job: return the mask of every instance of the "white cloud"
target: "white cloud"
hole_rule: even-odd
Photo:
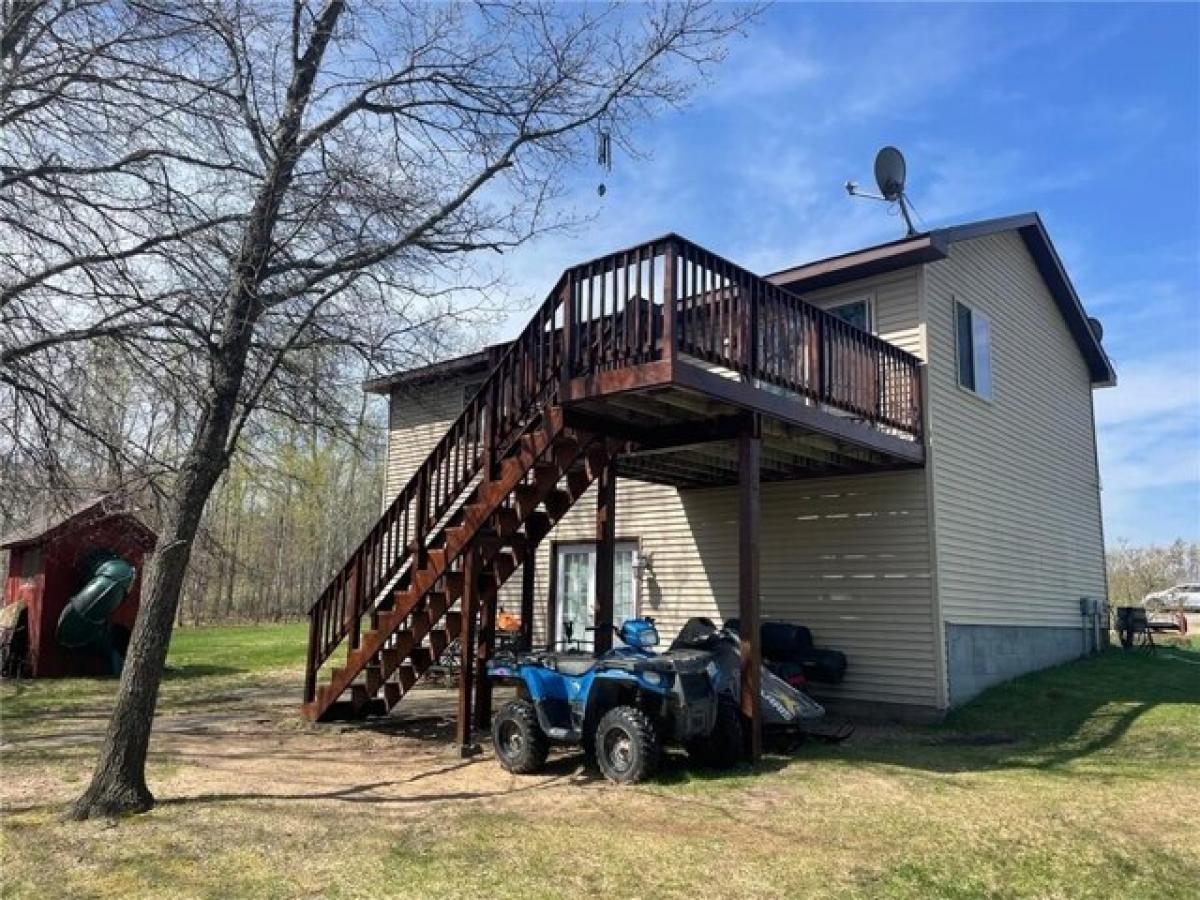
[[[1200,422],[1200,350],[1195,349],[1127,363],[1118,368],[1118,387],[1099,391],[1096,396],[1096,418],[1099,428],[1137,424],[1143,427],[1156,422],[1164,426],[1173,421],[1191,425],[1194,429]],[[1199,441],[1200,435],[1192,435]]]

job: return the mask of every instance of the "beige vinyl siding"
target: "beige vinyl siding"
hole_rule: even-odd
[[[954,244],[948,259],[927,265],[925,275],[930,354],[930,451],[934,483],[937,583],[944,620],[952,623],[1078,626],[1080,596],[1103,596],[1106,589],[1089,375],[1082,358],[1019,235],[1011,232]],[[992,401],[986,401],[957,386],[954,299],[987,316],[991,327]]]
[[[816,686],[819,695],[866,701],[936,706],[938,689],[932,607],[931,570],[924,473],[915,472],[766,484],[762,488],[762,533],[761,544],[762,616],[808,624],[818,644],[844,651],[851,660],[845,683],[836,687]],[[657,617],[663,636],[669,639],[693,615],[721,620],[737,615],[737,491],[733,488],[677,490],[669,487],[622,481],[618,485],[616,528],[619,537],[636,539],[649,568],[638,588],[639,612]],[[550,543],[594,538],[594,493],[589,490],[538,551],[535,640],[545,642]],[[519,609],[519,578],[515,576],[500,597],[506,609]]]
[[[801,295],[809,302],[824,309],[867,297],[871,298],[874,304],[875,334],[922,359],[926,359],[925,328],[919,312],[919,270],[913,267]]]
[[[394,497],[407,483],[463,409],[463,390],[467,382],[459,379],[451,379],[440,383],[412,388],[396,388],[390,396],[389,423],[385,479],[382,504],[385,509]]]

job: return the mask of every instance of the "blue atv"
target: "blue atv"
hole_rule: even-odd
[[[492,732],[496,758],[507,771],[529,775],[543,768],[551,743],[582,746],[588,756],[593,756],[603,775],[617,784],[633,784],[654,774],[664,742],[674,742],[687,747],[690,755],[709,765],[730,766],[740,758],[742,743],[741,721],[736,705],[715,690],[716,669],[711,652],[684,648],[657,655],[658,634],[652,619],[628,619],[615,631],[624,645],[597,656],[581,651],[546,651],[493,659],[489,666],[490,677],[501,683],[516,685],[519,699],[505,704],[494,718]]]

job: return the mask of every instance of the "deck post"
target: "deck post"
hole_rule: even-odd
[[[472,698],[474,659],[476,636],[475,622],[478,605],[478,551],[472,549],[464,557],[463,595],[461,604],[462,628],[459,637],[461,656],[456,726],[456,742],[460,755],[465,757],[473,754],[477,748],[474,743],[472,729]]]
[[[569,385],[574,372],[575,334],[575,306],[574,277],[569,271],[564,277],[564,283],[562,293],[563,325],[562,330],[562,350],[559,395],[560,402],[565,401],[569,393]]]
[[[594,633],[594,650],[597,655],[612,648],[614,595],[616,476],[614,463],[610,460],[600,472],[597,482],[595,604],[593,613]]]
[[[320,635],[317,607],[309,611],[309,632],[304,691],[304,703],[312,703],[316,698],[318,642]]]
[[[669,374],[674,372],[677,355],[677,342],[675,334],[676,322],[677,280],[676,276],[679,246],[675,238],[670,236],[665,243],[663,265],[663,302],[662,359],[668,364]]]
[[[522,586],[520,616],[521,621],[520,636],[520,646],[527,651],[532,649],[535,590],[536,564],[536,550],[529,547],[525,552],[522,564]]]
[[[495,648],[495,630],[498,589],[489,575],[489,583],[487,589],[479,591],[479,623],[477,639],[477,651],[474,662],[475,679],[474,725],[477,732],[485,735],[490,731],[492,712],[492,684],[488,676],[487,663],[493,657]]]
[[[761,519],[760,506],[761,422],[756,415],[738,438],[739,478],[738,574],[741,651],[741,708],[749,723],[747,738],[747,756],[751,762],[758,763],[762,752],[762,733],[760,689],[761,671],[759,544]]]

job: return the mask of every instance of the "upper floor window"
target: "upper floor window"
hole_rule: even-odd
[[[989,400],[992,395],[990,323],[984,315],[955,300],[957,365],[959,385]]]
[[[873,327],[871,304],[868,297],[856,300],[838,304],[827,309],[830,314],[864,331],[871,332]]]

